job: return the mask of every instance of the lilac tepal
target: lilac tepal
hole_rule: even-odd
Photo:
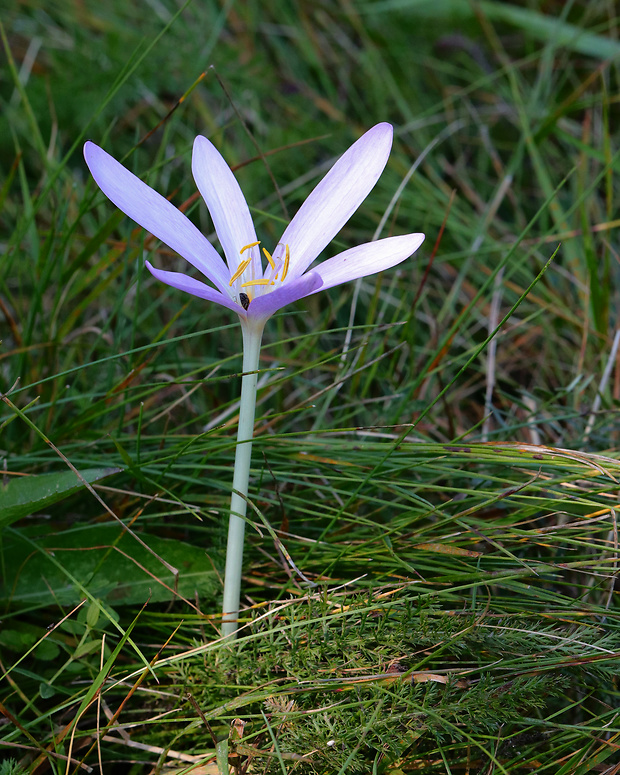
[[[148,270],[161,282],[236,311],[244,327],[261,332],[267,319],[284,306],[313,293],[393,267],[412,255],[423,242],[424,235],[417,233],[392,237],[356,246],[312,267],[312,263],[355,212],[374,186],[386,165],[391,147],[393,130],[390,124],[380,123],[368,131],[342,155],[308,197],[286,228],[279,242],[271,252],[260,247],[247,203],[233,173],[213,144],[202,135],[195,138],[192,160],[193,175],[209,211],[225,256],[226,264],[207,239],[185,215],[94,143],[86,142],[84,149],[85,159],[96,182],[109,199],[131,218],[178,253],[209,280],[210,286],[186,274],[158,269],[146,260]]]

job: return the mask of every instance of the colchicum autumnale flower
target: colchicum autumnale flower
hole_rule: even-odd
[[[183,273],[161,270],[146,261],[147,269],[161,282],[237,312],[242,328],[244,349],[242,390],[225,576],[223,634],[232,635],[237,629],[244,532],[254,419],[258,358],[265,321],[281,308],[310,294],[393,267],[413,254],[423,241],[423,233],[391,237],[354,247],[311,268],[312,263],[337,234],[373,188],[386,165],[391,148],[393,131],[390,124],[381,123],[369,130],[342,155],[297,211],[272,253],[260,246],[245,198],[230,168],[212,143],[201,135],[194,139],[192,173],[210,214],[227,263],[191,221],[178,209],[92,142],[85,143],[84,156],[92,175],[104,194],[127,215],[175,251],[210,281],[211,286]]]

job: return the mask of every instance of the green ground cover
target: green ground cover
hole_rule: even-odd
[[[396,0],[256,3],[224,0],[11,1],[1,15],[0,132],[0,459],[0,773],[400,773],[581,775],[620,772],[618,557],[620,343],[618,239],[618,10],[612,1]],[[187,213],[209,235],[213,230],[190,173],[191,145],[196,134],[208,135],[236,171],[261,237],[272,242],[335,157],[380,120],[395,125],[393,152],[380,182],[324,255],[376,238],[421,231],[428,237],[415,256],[393,270],[308,298],[268,321],[261,363],[243,586],[243,629],[233,647],[218,640],[223,563],[238,410],[241,335],[235,315],[155,282],[142,265],[146,255],[161,267],[182,270],[183,262],[118,211],[93,184],[80,154],[84,139],[94,140]]]

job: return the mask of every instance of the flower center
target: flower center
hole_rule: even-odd
[[[269,288],[276,285],[276,281],[283,283],[288,273],[290,258],[290,250],[287,243],[276,260],[264,247],[262,250],[267,260],[269,268],[265,270],[264,276],[241,283],[240,287],[248,291],[239,293],[239,300],[242,307],[247,310],[254,296],[254,289],[261,287]],[[230,288],[240,278],[252,263],[251,250],[259,246],[259,241],[244,246],[240,251],[241,257],[247,249],[250,253],[250,258],[242,259],[230,279]]]

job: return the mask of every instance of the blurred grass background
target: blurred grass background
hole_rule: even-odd
[[[618,773],[617,452],[620,370],[618,364],[618,8],[610,1],[405,0],[297,2],[64,0],[57,2],[8,2],[1,15],[0,174],[2,436],[0,691],[2,775],[25,771],[237,772]],[[208,235],[213,231],[190,174],[190,151],[195,134],[207,134],[236,171],[263,241],[276,243],[286,221],[260,148],[291,214],[337,156],[366,129],[382,120],[395,125],[394,152],[375,190],[325,254],[380,236],[423,230],[428,239],[416,256],[393,271],[312,297],[269,322],[263,351],[252,487],[254,525],[246,551],[246,636],[231,650],[215,640],[241,363],[239,325],[219,309],[156,283],[142,267],[145,254],[160,267],[181,269],[184,263],[118,212],[92,184],[80,153],[84,139],[92,139],[185,210]],[[93,490],[66,479],[69,465],[83,472]],[[307,589],[288,556],[319,587]]]

